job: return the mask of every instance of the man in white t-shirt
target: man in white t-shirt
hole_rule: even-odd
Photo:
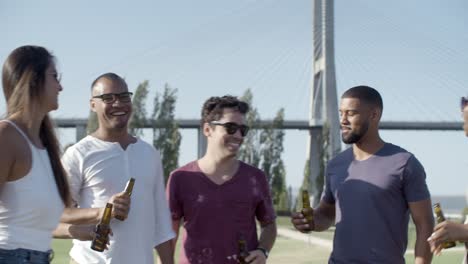
[[[103,209],[108,202],[113,204],[111,227],[113,234],[110,238],[110,244],[105,252],[97,252],[90,248],[91,242],[74,240],[70,253],[71,263],[88,264],[132,264],[154,264],[153,247],[157,250],[163,264],[173,264],[173,255],[170,241],[175,235],[172,229],[170,216],[164,192],[163,171],[159,152],[149,144],[129,134],[127,129],[132,110],[131,94],[128,90],[126,82],[119,76],[113,73],[107,73],[98,77],[92,84],[92,97],[90,101],[91,110],[97,114],[99,125],[97,130],[67,149],[62,159],[65,170],[68,171],[71,194],[77,208],[66,208],[60,221],[68,223],[98,223],[102,217]],[[123,192],[126,182],[131,178],[136,178],[131,198]],[[118,214],[123,220],[115,219]]]

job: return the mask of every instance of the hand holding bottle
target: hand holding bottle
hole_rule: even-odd
[[[297,229],[302,232],[309,232],[313,230],[314,230],[314,219],[313,214],[314,212],[310,204],[310,200],[308,191],[306,190],[302,190],[302,203],[303,205],[300,213],[297,213],[293,212],[291,221],[296,229]]]

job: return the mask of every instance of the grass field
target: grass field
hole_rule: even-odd
[[[274,248],[271,253],[267,264],[322,264],[327,262],[330,252],[328,249],[314,245],[299,241],[279,236],[276,241]],[[69,264],[69,259],[68,252],[71,246],[71,240],[53,240],[53,248],[55,252],[55,257],[51,264]],[[432,263],[437,264],[460,263],[463,258],[464,251],[446,251],[440,256],[435,256]],[[284,228],[292,228],[288,217],[278,217],[278,226]],[[409,237],[409,248],[414,248],[414,228],[410,224]],[[320,238],[333,239],[333,231],[319,232]],[[407,261],[406,264],[414,264],[414,255],[408,253],[405,257]]]

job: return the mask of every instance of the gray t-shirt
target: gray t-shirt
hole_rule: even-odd
[[[328,263],[389,263],[394,264],[405,263],[404,256],[407,245],[407,233],[409,217],[409,210],[408,203],[429,199],[430,195],[425,180],[426,176],[424,169],[417,159],[412,154],[401,148],[392,144],[385,143],[384,147],[365,161],[356,161],[351,148],[347,149],[328,163],[324,191],[322,198],[325,202],[336,205],[336,227],[333,250]]]

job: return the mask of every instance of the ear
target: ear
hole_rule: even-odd
[[[374,108],[373,112],[372,110],[372,114],[371,116],[373,120],[379,121],[381,117],[382,112],[381,109],[377,108]]]
[[[212,131],[212,128],[206,121],[203,125],[203,134],[207,137],[209,137],[210,136]]]
[[[96,112],[96,108],[95,110],[96,105],[95,101],[91,99],[90,102],[90,107],[91,111]]]

